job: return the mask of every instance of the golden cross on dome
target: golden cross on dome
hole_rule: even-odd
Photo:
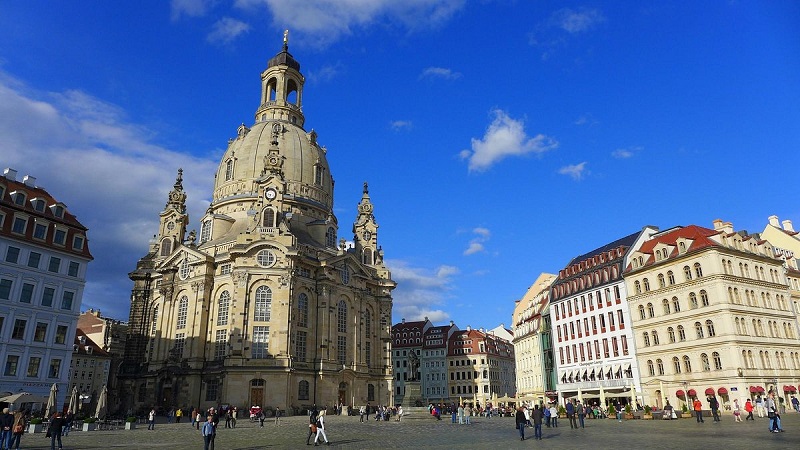
[[[283,37],[283,42],[284,46],[288,46],[288,37],[289,31],[287,28],[284,32]]]

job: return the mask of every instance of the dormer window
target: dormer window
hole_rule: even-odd
[[[55,204],[50,206],[52,212],[55,217],[59,218],[63,218],[65,209],[62,205],[58,204]]]
[[[263,219],[262,223],[264,227],[276,227],[276,214],[275,209],[271,208],[265,208],[262,215]]]
[[[31,202],[32,206],[35,211],[40,212],[44,212],[45,206],[45,202],[43,199],[39,198],[35,198],[31,200]]]
[[[46,224],[38,222],[34,224],[34,231],[33,236],[34,238],[39,240],[43,240],[46,238],[48,226]]]
[[[54,232],[53,239],[54,244],[62,246],[64,246],[66,242],[67,230],[63,229],[56,228]]]
[[[11,195],[15,204],[23,207],[26,199],[26,196],[24,192],[18,191],[12,191]]]
[[[72,246],[73,250],[83,250],[85,241],[85,237],[81,236],[78,235],[73,237],[73,242]]]
[[[679,245],[679,249],[681,253],[682,253],[686,251],[686,243],[684,242],[680,242]]]

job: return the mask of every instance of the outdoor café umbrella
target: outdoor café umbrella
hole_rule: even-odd
[[[108,397],[107,387],[104,385],[102,389],[98,400],[97,407],[95,412],[95,416],[97,419],[104,420],[106,415],[107,405],[107,395]]]
[[[71,394],[69,404],[68,411],[72,413],[72,414],[76,414],[78,410],[78,387],[74,386]]]
[[[14,394],[0,398],[0,402],[3,402],[16,405],[18,407],[26,403],[43,403],[47,401],[47,398],[43,396],[34,395],[27,392],[19,392],[21,393]]]
[[[50,394],[48,398],[46,407],[45,412],[45,417],[49,418],[56,412],[57,408],[58,385],[55,382],[50,389]]]

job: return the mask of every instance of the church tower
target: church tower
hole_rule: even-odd
[[[186,234],[188,220],[180,170],[150,250],[129,276],[134,283],[131,299],[130,350],[123,375],[127,398],[126,409],[157,405],[166,408],[193,405],[204,407],[225,403],[239,405],[278,405],[292,415],[314,404],[362,405],[368,402],[388,404],[391,398],[390,329],[394,282],[383,262],[383,251],[378,245],[374,208],[365,183],[353,226],[354,246],[347,246],[338,235],[338,220],[334,212],[334,183],[325,148],[318,143],[315,130],[306,130],[302,108],[304,79],[299,64],[289,52],[287,31],[281,51],[269,60],[261,76],[261,91],[253,125],[240,125],[220,160],[210,204],[200,220],[200,235]]]

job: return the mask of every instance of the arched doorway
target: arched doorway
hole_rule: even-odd
[[[345,404],[349,404],[349,402],[347,398],[347,390],[348,386],[346,382],[340,382],[338,390],[338,404],[345,405]]]
[[[265,381],[264,379],[253,379],[250,383],[250,406],[263,406]]]

